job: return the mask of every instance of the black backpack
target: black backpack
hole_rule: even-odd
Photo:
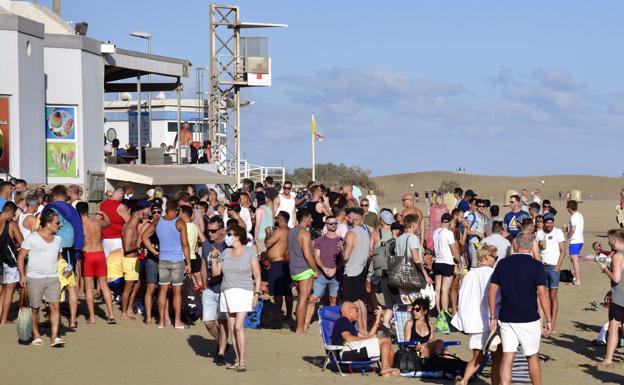
[[[371,255],[371,263],[373,267],[374,276],[381,278],[383,270],[388,270],[388,261],[390,256],[395,254],[396,244],[396,240],[392,239],[386,242],[383,242],[377,247],[372,250]]]
[[[263,306],[262,312],[260,318],[260,327],[263,329],[282,329],[282,314],[281,310],[275,304],[269,300],[265,300]]]
[[[183,322],[187,324],[192,324],[198,319],[202,316],[202,312],[203,308],[202,303],[201,294],[195,291],[194,288],[193,282],[190,278],[185,278],[182,287],[182,314],[181,314]]]

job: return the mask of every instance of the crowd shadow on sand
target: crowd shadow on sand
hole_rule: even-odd
[[[603,371],[600,370],[596,367],[592,365],[580,365],[584,372],[593,377],[607,384],[624,384],[624,376],[620,374],[611,372]]]

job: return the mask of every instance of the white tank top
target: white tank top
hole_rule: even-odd
[[[280,203],[276,213],[283,211],[289,214],[290,216],[288,224],[288,227],[292,228],[294,225],[295,200],[292,196],[290,199],[284,198],[283,193],[278,195]]]
[[[20,214],[18,218],[18,226],[21,233],[24,239],[31,233],[31,230],[25,228],[23,224],[25,219],[29,216],[33,216],[33,214],[27,213],[29,214],[24,213],[20,213]]]

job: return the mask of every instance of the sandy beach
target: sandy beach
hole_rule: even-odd
[[[0,327],[0,345],[2,349],[3,384],[129,384],[201,384],[214,382],[224,384],[286,384],[309,385],[323,383],[330,384],[395,383],[403,381],[421,381],[425,383],[452,383],[448,381],[420,379],[383,379],[374,375],[351,374],[343,378],[330,371],[322,372],[320,367],[324,355],[317,323],[313,324],[307,335],[297,336],[286,330],[247,330],[248,373],[233,373],[213,364],[211,356],[217,346],[200,322],[186,330],[160,329],[135,321],[120,322],[116,325],[106,325],[102,317],[95,325],[87,325],[80,315],[78,330],[64,335],[68,343],[66,348],[55,350],[45,346],[38,347],[18,345],[14,325]],[[592,262],[583,265],[583,286],[577,288],[565,283],[560,289],[559,325],[555,334],[542,340],[541,352],[555,359],[542,365],[543,383],[549,385],[577,383],[582,384],[624,384],[624,374],[618,369],[608,372],[598,371],[595,367],[596,360],[604,354],[605,348],[588,346],[607,319],[607,309],[600,308],[596,311],[583,310],[592,301],[601,301],[609,286],[606,278]],[[598,240],[607,245],[604,236],[607,229],[614,227],[614,199],[581,203],[580,210],[586,217],[586,241],[583,254],[587,254],[593,241]],[[452,348],[452,352],[465,359],[469,357],[466,338],[458,332],[443,338],[463,340],[464,345]],[[561,227],[570,218],[561,202],[556,201],[555,206],[559,211],[557,226]],[[616,360],[624,360],[624,352],[621,348],[616,355]],[[563,268],[570,268],[570,262],[566,261]],[[100,308],[99,315],[103,317],[105,312]],[[474,383],[486,383],[481,380]]]

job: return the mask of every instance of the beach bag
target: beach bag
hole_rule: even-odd
[[[436,320],[436,333],[448,334],[458,331],[451,323],[452,318],[451,314],[447,311],[443,311],[439,315]]]
[[[183,282],[182,289],[182,314],[181,314],[183,322],[187,324],[192,324],[202,316],[202,311],[203,309],[201,295],[194,290],[194,285],[192,280],[186,277]]]
[[[400,370],[401,373],[408,373],[422,371],[423,369],[423,365],[421,360],[416,350],[409,347],[402,347],[395,353],[394,362],[394,367]]]
[[[560,271],[560,282],[571,283],[575,282],[574,281],[574,276],[570,269],[565,269]]]
[[[18,338],[18,343],[23,344],[29,344],[32,337],[33,330],[32,323],[32,312],[29,303],[27,295],[27,289],[22,287],[21,291],[20,296],[18,317],[16,323]]]
[[[256,306],[252,310],[251,312],[248,312],[244,320],[244,328],[255,329],[259,329],[261,326],[261,320],[264,303],[264,300],[259,300]]]
[[[425,287],[426,283],[421,271],[417,267],[410,254],[410,250],[406,247],[405,255],[401,256],[395,255],[391,255],[388,261],[388,282],[390,286],[409,292],[418,292]]]
[[[282,329],[282,313],[280,309],[272,302],[267,300],[268,301],[263,301],[262,311],[260,316],[261,324],[262,329]]]
[[[454,379],[457,377],[463,377],[468,362],[462,360],[456,356],[448,354],[442,354],[436,355],[427,358],[423,358],[424,371],[437,372],[442,372],[444,378],[449,378]]]

